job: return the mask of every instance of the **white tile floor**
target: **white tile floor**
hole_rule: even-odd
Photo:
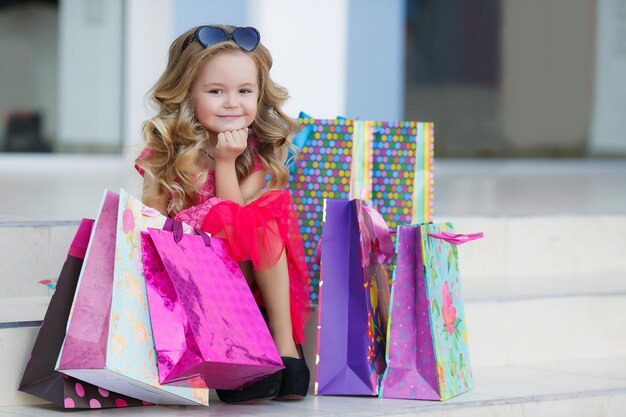
[[[578,160],[435,160],[435,218],[467,216],[487,216],[549,214],[626,214],[626,159],[582,159]],[[2,203],[0,207],[0,221],[31,221],[76,220],[84,216],[93,216],[99,205],[103,189],[107,188],[115,190],[123,187],[133,194],[140,194],[142,179],[133,171],[131,158],[115,156],[55,155],[0,155],[0,188],[2,192]]]
[[[554,402],[568,398],[593,398],[601,395],[626,396],[626,358],[619,360],[584,362],[568,362],[557,364],[484,369],[475,370],[475,388],[470,392],[444,402],[381,399],[366,397],[308,396],[305,400],[290,402],[269,402],[245,405],[228,405],[212,399],[209,408],[199,407],[167,406],[89,411],[90,416],[112,415],[119,416],[204,416],[208,415],[223,416],[273,416],[277,417],[316,416],[364,416],[432,414],[442,412],[446,415],[465,415],[467,410],[479,408],[504,406],[505,413],[497,415],[518,415],[513,412],[531,398],[535,403]],[[59,415],[59,409],[52,406],[0,407],[0,414],[4,417],[41,417]],[[564,415],[555,408],[555,415]]]

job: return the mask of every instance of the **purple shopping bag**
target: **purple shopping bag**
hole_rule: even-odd
[[[207,388],[237,389],[278,371],[284,367],[271,335],[238,264],[230,257],[225,243],[202,232],[195,234],[184,234],[175,227],[173,232],[150,228],[148,233],[142,233],[142,245],[148,302],[158,363],[159,381],[164,384],[188,386],[201,378]]]
[[[460,280],[456,245],[482,237],[482,233],[466,235],[454,234],[451,223],[399,226],[396,238],[397,252],[396,268],[393,279],[388,332],[387,367],[381,383],[380,397],[431,400],[445,400],[469,390],[473,385],[467,338],[467,328],[464,315],[461,280]]]
[[[359,200],[351,201],[328,199],[325,205],[325,222],[322,229],[321,252],[321,280],[318,313],[318,358],[315,391],[317,395],[377,395],[380,379],[386,367],[384,355],[389,292],[388,276],[386,263],[393,254],[393,248],[387,227],[378,213]]]

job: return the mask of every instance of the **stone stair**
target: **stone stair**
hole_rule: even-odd
[[[455,222],[458,232],[484,231],[485,238],[459,247],[461,272],[464,286],[471,357],[475,373],[475,390],[443,403],[351,397],[308,397],[304,402],[264,404],[259,408],[226,406],[216,401],[211,404],[211,412],[217,415],[249,414],[264,415],[403,415],[462,416],[533,415],[593,416],[626,415],[626,215],[555,215],[549,216],[465,217],[435,219]],[[37,333],[37,324],[44,314],[51,291],[37,281],[57,277],[78,222],[0,222],[0,347],[3,359],[0,364],[0,416],[51,415],[57,411],[35,398],[15,390]],[[146,409],[118,410],[119,415],[194,415],[206,412],[193,407],[151,407]],[[310,364],[314,364],[316,314],[307,327],[309,343],[304,350]]]

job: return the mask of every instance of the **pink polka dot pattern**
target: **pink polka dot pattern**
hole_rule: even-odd
[[[150,403],[146,403],[140,400],[112,392],[105,389],[76,379],[70,376],[65,375],[63,380],[65,396],[62,404],[64,408],[86,409],[101,408],[114,408],[134,406],[153,405]]]
[[[120,408],[129,406],[128,405],[128,404],[124,399],[118,398],[115,401],[115,406]],[[149,406],[149,403],[148,404]]]
[[[423,270],[423,264],[420,252],[419,231],[414,227],[399,226],[396,245],[396,267],[392,281],[391,308],[388,327],[387,369],[384,374],[381,386],[381,396],[389,398],[404,398],[430,400],[439,400],[438,380],[435,370],[436,365],[430,326],[425,283],[424,279],[415,279],[421,275],[414,272]]]
[[[84,388],[81,383],[78,383],[78,381],[75,385],[75,389],[76,393],[79,397],[83,397],[85,396],[85,392]]]

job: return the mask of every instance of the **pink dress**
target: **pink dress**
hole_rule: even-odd
[[[234,202],[215,197],[215,171],[209,171],[206,182],[202,189],[203,193],[199,195],[196,204],[181,211],[175,215],[175,219],[207,232],[214,236],[225,240],[234,260],[239,262],[250,260],[256,270],[268,269],[274,266],[285,249],[289,274],[290,290],[290,306],[293,336],[296,344],[304,343],[304,327],[311,311],[307,285],[308,275],[304,253],[304,249],[296,214],[289,190],[272,190],[265,193],[258,199],[246,206],[242,206]],[[262,170],[263,166],[257,156],[251,172]],[[258,289],[254,295],[259,305],[265,305]],[[134,166],[143,177],[144,171],[135,164]],[[145,149],[137,159],[145,158]]]

